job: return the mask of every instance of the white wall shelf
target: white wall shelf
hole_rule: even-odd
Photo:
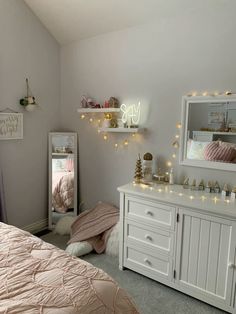
[[[135,133],[142,132],[140,131],[144,129],[139,128],[100,128],[98,129],[102,132],[109,133],[107,132],[118,133]]]
[[[77,111],[79,113],[107,113],[116,112],[120,112],[120,108],[78,108]]]

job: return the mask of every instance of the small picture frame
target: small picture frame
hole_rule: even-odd
[[[0,140],[10,140],[23,139],[23,114],[21,113],[6,113],[0,112]]]

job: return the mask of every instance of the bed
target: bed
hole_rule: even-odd
[[[29,233],[10,225],[0,223],[0,313],[53,314],[66,314],[70,313],[93,314],[108,314],[112,313],[121,314],[138,314],[138,311],[125,291],[119,287],[117,283],[109,276],[101,270],[84,261],[70,255],[52,245],[45,242]]]

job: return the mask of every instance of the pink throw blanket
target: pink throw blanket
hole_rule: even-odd
[[[119,218],[119,209],[109,204],[103,203],[98,203],[96,207],[90,210],[87,210],[81,213],[72,225],[71,228],[71,238],[68,242],[68,244],[76,242],[86,241],[90,243],[95,251],[100,254],[105,250],[107,241],[108,238],[113,226],[118,222]]]

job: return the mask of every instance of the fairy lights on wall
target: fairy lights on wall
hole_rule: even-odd
[[[80,119],[86,121],[88,121],[89,124],[95,126],[93,127],[97,128],[97,132],[100,136],[101,133],[103,139],[105,142],[109,142],[109,138],[113,138],[109,133],[102,130],[101,127],[104,120],[111,120],[113,117],[114,116],[110,113],[105,113],[103,119],[99,118],[100,119],[96,119],[92,117],[89,117],[89,115],[83,114],[80,115]],[[138,134],[130,132],[129,137],[127,137],[119,142],[114,142],[116,143],[112,145],[115,150],[119,150],[117,149],[128,147],[130,143],[132,140],[136,140],[137,135]],[[134,120],[131,121],[138,121],[136,115],[137,113],[139,117],[138,109],[133,107],[133,111],[129,111],[129,113],[127,114],[133,115],[134,112]]]

